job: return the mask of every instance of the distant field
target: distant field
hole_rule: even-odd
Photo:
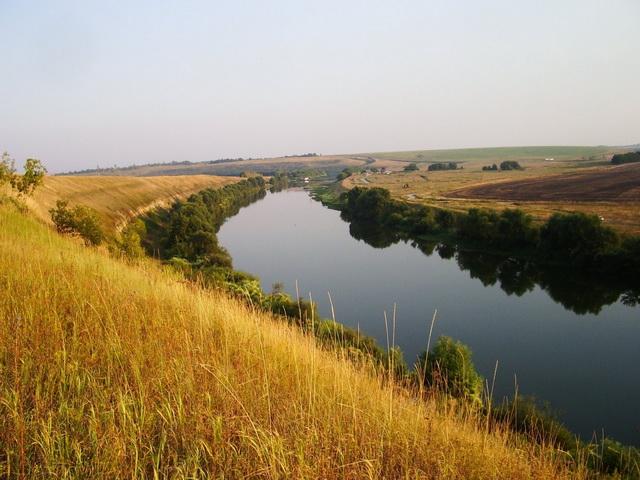
[[[211,175],[232,175],[236,176],[245,171],[252,171],[270,176],[278,171],[285,171],[305,169],[316,169],[325,171],[329,176],[334,176],[346,167],[362,167],[369,165],[397,170],[401,170],[407,162],[430,163],[441,161],[463,162],[468,166],[474,164],[498,162],[505,160],[514,160],[527,162],[542,161],[549,157],[561,162],[571,161],[606,162],[616,150],[609,147],[570,147],[511,147],[440,150],[430,150],[336,155],[302,156],[281,157],[221,162],[203,162],[180,164],[143,165],[77,173],[78,175],[123,176],[171,176],[204,174]]]
[[[430,172],[423,165],[417,172],[405,173],[399,167],[390,175],[370,174],[355,175],[346,179],[343,184],[347,189],[356,186],[376,186],[389,189],[394,197],[405,201],[465,212],[468,208],[481,207],[497,209],[520,208],[542,221],[555,212],[579,211],[596,214],[605,218],[606,223],[623,232],[640,233],[640,200],[635,196],[640,184],[639,177],[613,173],[616,168],[608,165],[612,153],[625,150],[608,147],[523,147],[518,148],[469,149],[459,150],[387,153],[383,154],[370,154],[375,158],[398,162],[419,161],[416,156],[421,153],[422,162],[439,161],[455,161],[463,162],[458,170]],[[483,166],[501,162],[505,160],[517,160],[525,170],[489,172],[481,170]],[[558,174],[572,177],[571,186],[557,183]],[[505,189],[511,184],[510,195],[497,194]],[[564,188],[564,194],[556,193],[560,187]],[[530,185],[526,191],[524,185]]]
[[[203,162],[183,164],[144,165],[135,167],[111,169],[98,172],[88,172],[89,175],[112,176],[118,175],[133,176],[156,176],[203,175],[231,175],[236,176],[246,171],[252,171],[266,175],[271,175],[278,171],[286,171],[311,168],[323,170],[334,176],[346,167],[359,166],[366,164],[366,159],[362,158],[346,156],[318,156],[316,157],[284,157],[226,162]]]
[[[385,152],[368,154],[377,159],[419,163],[424,162],[429,163],[445,161],[450,162],[498,162],[506,160],[527,161],[543,160],[547,158],[553,158],[558,161],[582,160],[601,161],[605,160],[607,155],[613,152],[612,147],[602,146],[527,146],[523,147],[504,147],[428,150],[397,152]]]
[[[221,186],[238,181],[237,177],[219,177],[207,175],[191,175],[193,176],[149,177],[98,176],[62,176],[46,177],[44,185],[37,190],[33,198],[28,200],[28,204],[38,217],[48,222],[51,220],[48,210],[54,206],[58,199],[67,200],[73,205],[82,204],[95,209],[99,214],[107,231],[114,231],[130,218],[151,208],[169,203],[175,199],[182,198],[202,189]]]

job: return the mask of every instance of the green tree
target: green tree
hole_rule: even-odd
[[[415,171],[419,170],[419,168],[417,164],[415,163],[410,163],[404,167],[404,171],[407,172]]]
[[[500,215],[497,226],[498,242],[501,246],[510,248],[513,247],[523,247],[535,245],[537,238],[537,230],[533,225],[533,218],[519,209],[506,209]]]
[[[12,187],[16,189],[20,195],[31,195],[35,189],[43,183],[43,180],[46,173],[46,169],[38,159],[28,158],[24,165],[24,173],[20,176],[14,174],[11,179]]]
[[[541,229],[540,234],[540,243],[539,247],[542,253],[557,260],[569,261],[582,264],[594,261],[600,256],[613,250],[619,242],[617,234],[610,228],[603,225],[599,217],[595,215],[588,215],[580,212],[569,214],[553,214]]]
[[[506,171],[513,170],[523,170],[523,167],[516,161],[502,161],[500,165],[500,170]]]

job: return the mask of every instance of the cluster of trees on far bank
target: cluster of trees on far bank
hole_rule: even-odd
[[[454,162],[442,162],[440,163],[434,163],[429,165],[428,167],[428,171],[454,170],[458,169],[457,164]]]
[[[424,206],[408,204],[392,199],[389,192],[385,189],[356,187],[342,194],[340,207],[345,218],[374,223],[412,236],[445,233],[461,241],[506,253],[530,256],[539,262],[571,265],[594,270],[633,277],[640,267],[640,237],[622,236],[604,224],[598,216],[581,213],[554,214],[542,225],[536,224],[531,216],[518,209],[508,209],[501,212],[487,209],[471,209],[466,213],[458,213]]]
[[[523,170],[523,167],[516,161],[502,161],[499,167],[495,163],[491,165],[483,166],[482,169],[484,171],[496,171],[500,170],[502,171],[519,170]]]
[[[617,165],[629,163],[633,163],[640,162],[640,151],[634,151],[636,152],[631,152],[613,155],[611,162],[613,165]]]

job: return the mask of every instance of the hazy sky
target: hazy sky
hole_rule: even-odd
[[[52,171],[136,163],[265,156],[308,152],[335,153],[479,146],[574,144],[627,144],[640,142],[640,0],[327,1],[60,1],[0,0],[0,150],[8,150],[21,164],[26,156],[39,157]]]

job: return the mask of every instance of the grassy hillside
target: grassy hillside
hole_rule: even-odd
[[[60,176],[46,177],[44,185],[37,190],[33,199],[29,199],[28,203],[38,217],[48,222],[50,218],[48,211],[60,199],[69,201],[71,205],[82,204],[91,207],[98,212],[107,231],[113,231],[132,217],[157,206],[169,204],[173,199],[184,198],[193,193],[209,187],[216,187],[235,182],[240,179],[233,177],[220,177],[204,175],[191,175],[176,177],[120,177]]]
[[[488,431],[484,425],[431,399],[417,403],[405,390],[333,353],[317,349],[314,339],[285,324],[218,293],[201,290],[152,263],[126,264],[61,237],[20,211],[7,199],[0,204],[0,478],[159,478],[430,478],[464,479],[587,478],[583,472],[567,471],[549,451],[519,440],[501,429]]]

